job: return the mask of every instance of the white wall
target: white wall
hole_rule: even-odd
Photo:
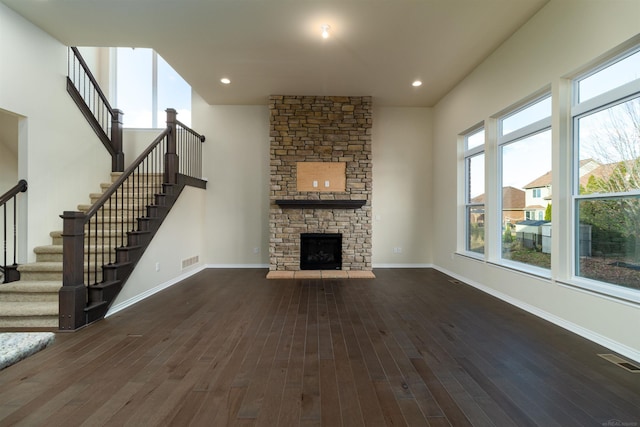
[[[34,260],[33,246],[51,244],[49,232],[61,229],[62,222],[59,216],[64,210],[75,210],[78,203],[88,203],[89,193],[98,191],[100,182],[107,179],[111,163],[110,157],[86,122],[66,91],[67,53],[66,47],[0,3],[0,55],[2,62],[0,81],[0,108],[25,117],[21,129],[19,153],[19,177],[28,180],[28,231],[27,242],[29,260]]]
[[[373,127],[372,132],[373,177],[372,211],[373,215],[373,249],[372,260],[374,268],[389,267],[417,267],[429,265],[432,261],[431,230],[433,226],[430,200],[432,196],[432,109],[425,108],[376,107],[374,99]]]
[[[13,114],[0,110],[0,195],[18,183],[18,131],[19,117]]]
[[[571,288],[553,280],[547,280],[513,272],[491,264],[452,254],[458,249],[456,240],[451,238],[451,230],[463,228],[462,202],[458,195],[464,187],[460,164],[460,147],[457,135],[483,120],[490,126],[491,116],[546,86],[551,86],[554,95],[553,138],[554,169],[561,166],[567,171],[570,163],[567,155],[569,139],[558,125],[564,121],[558,110],[559,98],[567,95],[567,82],[561,78],[579,69],[637,34],[639,29],[640,5],[639,1],[579,0],[553,0],[453,90],[434,109],[434,124],[433,176],[440,182],[457,182],[457,192],[443,185],[434,185],[434,242],[433,262],[440,269],[635,359],[640,361],[640,335],[634,325],[640,324],[640,307]],[[554,223],[568,224],[568,203],[559,190],[566,182],[568,176],[554,173]],[[553,279],[567,277],[570,248],[557,237],[553,243]],[[570,231],[564,226],[563,240],[567,242]],[[490,161],[496,153],[488,150],[487,155]],[[561,226],[554,228],[555,237],[560,232]],[[487,210],[498,209],[488,204]]]
[[[269,223],[269,188],[270,184],[269,169],[269,114],[267,106],[210,106],[193,92],[192,101],[192,128],[207,137],[203,147],[203,176],[209,180],[205,208],[205,258],[207,263],[219,266],[253,266],[268,267]]]
[[[183,191],[142,257],[109,311],[110,315],[179,281],[203,268],[205,263],[203,259],[205,243],[205,227],[206,223],[205,206],[206,190],[186,186]],[[198,262],[182,269],[182,261],[196,256],[200,258]]]

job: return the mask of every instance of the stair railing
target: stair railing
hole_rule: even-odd
[[[19,280],[20,275],[17,269],[18,266],[16,258],[17,248],[17,198],[19,193],[26,192],[28,187],[27,181],[22,179],[13,187],[4,194],[0,196],[0,205],[2,218],[3,234],[3,253],[2,264],[0,264],[0,271],[3,277],[3,283],[7,283]],[[12,202],[11,228],[12,244],[11,250],[12,254],[12,264],[7,264],[8,248],[7,242],[8,238],[7,221],[9,217],[7,213],[7,205]]]
[[[68,55],[68,67],[67,90],[101,141],[112,157],[112,172],[120,172],[124,171],[124,155],[122,147],[122,136],[123,132],[122,117],[122,111],[112,108],[86,63],[76,47],[70,47]]]
[[[115,296],[108,302],[92,290],[102,290],[114,283],[118,283],[118,290],[131,272],[135,263],[148,244],[151,237],[149,232],[152,227],[160,226],[150,224],[150,219],[156,217],[156,211],[164,207],[163,196],[171,192],[171,186],[202,180],[202,144],[206,138],[176,120],[177,112],[173,109],[167,109],[167,127],[151,144],[117,179],[92,206],[86,213],[65,211],[63,215],[63,285],[60,291],[60,330],[75,330],[94,320],[86,315],[86,308],[99,304],[110,304]]]

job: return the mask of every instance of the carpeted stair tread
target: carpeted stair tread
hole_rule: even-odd
[[[11,316],[12,317],[50,316],[56,316],[57,318],[59,312],[58,301],[44,302],[8,302],[0,301],[0,319]]]
[[[0,285],[0,302],[58,302],[59,291],[62,286],[62,280],[53,281],[51,280],[21,280]]]
[[[21,272],[44,271],[59,271],[61,274],[63,270],[63,262],[37,262],[24,264],[19,265],[18,270]]]
[[[13,292],[30,293],[57,292],[62,286],[62,281],[26,281],[21,280],[0,285],[0,294]]]

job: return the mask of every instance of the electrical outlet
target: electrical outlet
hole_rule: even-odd
[[[258,247],[254,247],[253,249],[253,253],[255,254],[259,254],[260,252],[260,248]]]
[[[155,270],[156,272],[160,271],[160,263],[158,262],[156,262],[155,266]]]

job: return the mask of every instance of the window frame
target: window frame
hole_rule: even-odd
[[[519,103],[517,107],[505,110],[496,116],[497,128],[497,135],[496,148],[498,163],[496,180],[497,186],[497,208],[498,216],[493,221],[497,221],[494,233],[497,244],[497,263],[511,269],[531,274],[540,277],[551,278],[553,266],[547,268],[508,259],[502,256],[503,213],[503,177],[503,147],[523,140],[544,132],[552,131],[552,120],[553,114],[551,110],[548,116],[530,123],[503,135],[503,121],[548,98],[553,109],[552,91],[548,88]],[[526,220],[528,215],[535,217],[535,211],[527,211],[525,206],[524,216]]]
[[[571,82],[571,101],[570,122],[572,161],[570,198],[571,220],[571,276],[570,281],[572,285],[608,296],[633,302],[640,303],[640,291],[625,286],[593,279],[579,275],[580,251],[579,245],[580,233],[579,202],[587,200],[612,200],[619,198],[640,196],[640,189],[616,193],[602,193],[580,194],[580,157],[579,153],[580,143],[579,123],[581,119],[609,109],[634,99],[640,99],[640,77],[633,81],[628,82],[592,97],[579,103],[579,88],[580,82],[635,54],[640,54],[640,44],[632,48],[612,57],[605,61],[574,77]]]
[[[464,253],[469,256],[477,258],[485,258],[487,251],[485,238],[484,251],[481,253],[471,250],[470,245],[471,240],[470,219],[470,213],[473,208],[482,208],[485,213],[485,231],[486,229],[486,178],[485,181],[485,186],[483,194],[485,194],[485,202],[481,203],[471,203],[470,172],[470,163],[472,158],[482,156],[486,159],[485,147],[486,145],[486,130],[483,122],[462,133],[464,152],[464,202],[465,240]],[[468,144],[469,138],[483,132],[484,136],[482,144],[469,149]]]

